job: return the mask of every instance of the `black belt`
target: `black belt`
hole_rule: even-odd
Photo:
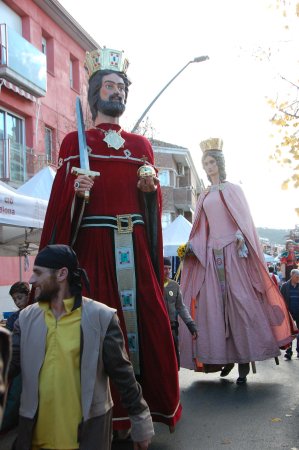
[[[83,217],[81,224],[81,228],[104,227],[112,228],[118,230],[119,233],[131,233],[133,230],[133,226],[139,224],[144,225],[144,221],[141,214],[122,214],[124,215],[110,216],[87,216]]]

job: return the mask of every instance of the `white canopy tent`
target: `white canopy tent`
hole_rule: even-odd
[[[0,259],[1,263],[0,282],[0,318],[3,311],[13,311],[15,307],[8,293],[10,285],[17,280],[28,280],[30,272],[30,264],[33,264],[33,255],[37,253],[39,246],[40,238],[48,202],[44,200],[20,194],[14,189],[4,183],[0,182]]]
[[[44,200],[20,194],[9,186],[2,183],[0,185],[0,256],[19,255],[21,246],[31,244],[39,244],[40,235],[43,224],[48,202]]]
[[[163,230],[163,246],[164,256],[177,256],[177,250],[180,244],[184,244],[188,241],[192,225],[190,222],[181,215],[180,215]]]
[[[49,200],[53,182],[56,174],[55,170],[50,167],[51,166],[46,166],[38,172],[30,179],[16,190],[18,193],[32,197],[45,200]]]

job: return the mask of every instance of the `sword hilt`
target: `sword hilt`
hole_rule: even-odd
[[[93,177],[100,176],[100,172],[94,171],[88,169],[84,169],[75,167],[72,167],[71,172],[77,176],[80,175],[85,175],[91,177]],[[84,194],[84,201],[87,203],[89,203],[90,193],[90,191],[85,191]]]

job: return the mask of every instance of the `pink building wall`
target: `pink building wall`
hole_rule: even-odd
[[[1,286],[10,286],[14,283],[19,280],[26,281],[28,282],[31,276],[35,257],[33,256],[29,256],[29,269],[25,271],[24,264],[24,257],[10,257],[0,256],[0,260],[1,274]]]
[[[62,140],[66,133],[76,128],[75,121],[75,100],[77,95],[81,95],[83,106],[86,101],[87,87],[87,81],[83,64],[85,56],[85,49],[81,48],[68,34],[37,5],[31,0],[4,0],[7,5],[22,17],[22,35],[41,52],[43,35],[49,40],[53,39],[52,48],[46,49],[54,54],[48,55],[54,62],[53,71],[47,71],[47,91],[46,96],[39,99],[40,105],[40,111],[37,104],[2,86],[0,104],[12,112],[26,118],[26,146],[32,148],[35,154],[45,155],[44,133],[45,125],[53,130],[53,159],[57,162],[57,153]],[[78,60],[78,90],[70,87],[70,58]]]
[[[0,95],[0,106],[9,111],[24,118],[25,122],[26,146],[33,149],[34,158],[31,159],[36,162],[38,155],[45,156],[45,126],[52,129],[53,138],[52,153],[53,161],[57,163],[59,148],[64,136],[70,131],[76,129],[75,116],[75,104],[76,96],[80,95],[84,112],[86,111],[87,81],[83,64],[85,56],[86,48],[82,47],[32,0],[4,0],[4,2],[22,18],[22,36],[40,51],[42,50],[42,37],[47,38],[47,92],[45,97],[40,97],[36,103],[24,97],[3,86]],[[20,271],[20,257],[0,257],[0,266],[6,270],[0,270],[0,287],[8,286],[21,278],[25,281],[29,279],[33,265],[34,257],[30,257],[30,268],[29,272]],[[75,89],[70,86],[70,59],[78,70],[74,80]],[[89,51],[97,47],[86,33],[85,45],[90,45]],[[32,174],[42,168],[32,163],[31,169]],[[80,29],[78,34],[85,34],[84,30]],[[74,29],[74,21],[71,25]]]

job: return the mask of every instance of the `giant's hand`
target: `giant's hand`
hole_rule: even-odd
[[[236,242],[237,248],[237,250],[241,250],[242,247],[244,243],[244,239],[242,238],[238,238]]]
[[[84,198],[84,193],[91,190],[93,186],[94,182],[94,177],[90,177],[86,175],[80,175],[75,179],[74,184],[74,188],[76,196],[80,198]]]
[[[159,184],[159,180],[157,177],[151,176],[147,176],[145,177],[141,177],[138,182],[137,185],[138,189],[139,189],[143,192],[152,192],[156,191],[157,187]]]
[[[192,249],[192,245],[191,245],[190,241],[187,241],[185,251],[185,256],[188,256],[194,254]]]
[[[149,445],[151,441],[150,440],[146,440],[144,441],[138,442],[134,442],[134,450],[144,450],[148,449]]]

